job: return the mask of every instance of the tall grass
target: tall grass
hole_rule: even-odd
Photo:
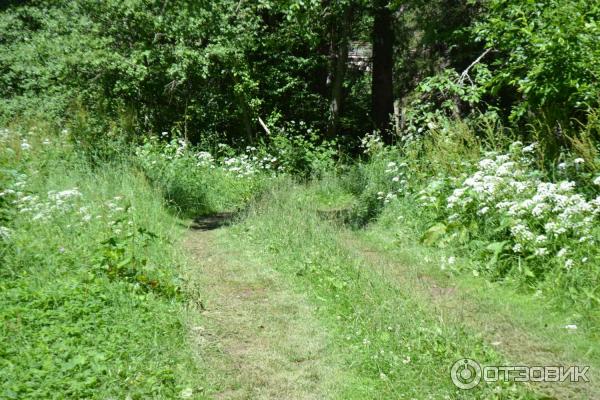
[[[145,177],[126,163],[110,163],[94,168],[80,155],[63,134],[33,129],[29,132],[3,131],[1,139],[0,162],[1,201],[3,235],[0,239],[0,256],[2,260],[0,289],[0,398],[176,398],[182,390],[191,388],[197,372],[194,363],[186,351],[185,335],[182,326],[182,298],[180,292],[179,265],[182,261],[174,246],[180,234],[177,221],[165,210],[160,192],[150,187]]]

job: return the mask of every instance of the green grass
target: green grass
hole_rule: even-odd
[[[502,357],[486,344],[476,332],[468,328],[437,319],[434,313],[409,290],[391,284],[359,258],[353,256],[340,240],[341,228],[322,220],[317,211],[321,206],[322,190],[306,190],[300,186],[288,184],[268,192],[250,210],[246,219],[232,230],[240,245],[272,265],[292,282],[298,290],[307,293],[318,309],[319,313],[335,336],[336,351],[344,355],[345,362],[356,378],[336,397],[345,399],[386,398],[535,398],[525,387],[503,384],[482,386],[476,391],[462,392],[454,387],[448,372],[455,361],[464,357],[471,357],[489,365],[502,362]]]
[[[49,398],[108,398],[155,399],[177,398],[182,390],[193,388],[198,379],[198,370],[187,349],[179,271],[182,259],[175,248],[183,229],[164,207],[160,192],[150,187],[144,176],[126,164],[114,163],[94,170],[63,140],[50,135],[51,144],[42,144],[43,137],[29,136],[30,150],[22,151],[18,137],[7,141],[0,160],[1,180],[4,188],[14,187],[15,181],[23,180],[20,197],[15,194],[4,196],[2,225],[8,225],[12,234],[0,244],[3,262],[0,273],[0,398]],[[60,205],[50,199],[48,191],[60,191],[77,188],[81,195],[69,197]],[[25,204],[24,196],[38,196],[38,200],[31,202],[33,211],[19,211],[18,204]],[[50,210],[46,203],[52,203],[56,208]]]
[[[566,360],[600,366],[600,355],[590,343],[598,342],[594,321],[575,312],[556,309],[543,294],[535,297],[520,285],[493,283],[472,275],[479,270],[455,247],[431,248],[417,240],[432,222],[431,213],[403,198],[384,207],[376,192],[389,183],[386,156],[374,159],[372,164],[349,169],[344,176],[327,175],[307,184],[294,183],[290,177],[260,174],[239,178],[219,167],[198,168],[196,156],[191,153],[174,160],[158,154],[138,154],[136,159],[91,164],[62,137],[37,133],[0,136],[0,227],[0,262],[0,398],[155,398],[202,397],[204,393],[228,390],[203,356],[214,357],[213,365],[221,365],[235,391],[244,386],[251,391],[259,380],[267,391],[278,384],[279,362],[294,362],[312,357],[287,348],[315,344],[317,376],[328,377],[322,390],[329,398],[350,399],[381,398],[452,398],[521,399],[538,398],[529,387],[510,383],[482,384],[472,391],[462,392],[452,384],[449,372],[454,362],[467,356],[489,366],[520,362]],[[270,307],[257,300],[244,315],[268,320],[282,335],[294,326],[285,319],[303,312],[306,323],[296,320],[297,331],[285,341],[262,342],[260,331],[250,340],[243,339],[236,326],[219,321],[232,347],[255,342],[252,366],[268,360],[274,378],[256,377],[254,368],[238,369],[220,354],[196,354],[185,335],[197,336],[196,325],[203,318],[183,309],[188,297],[196,303],[205,297],[183,273],[182,265],[188,262],[179,251],[179,240],[186,224],[172,214],[196,215],[244,208],[239,222],[218,235],[213,243],[233,259],[210,261],[207,277],[197,277],[218,299],[227,283],[232,294],[257,287],[264,292]],[[500,332],[503,342],[522,333],[543,343],[522,339],[510,347],[491,345],[489,327]],[[202,243],[209,235],[197,237],[197,256],[210,258],[212,242]],[[434,299],[428,290],[439,288],[457,290],[460,295]],[[336,368],[345,370],[343,385],[330,377]],[[233,281],[220,282],[227,265]],[[576,333],[563,329],[566,324],[578,324]],[[232,306],[231,323],[241,312]],[[449,255],[457,255],[457,263],[446,263]],[[310,393],[307,385],[298,385],[300,392]],[[353,222],[353,230],[340,222]],[[323,335],[312,334],[323,327]],[[540,347],[545,354],[536,359]]]
[[[358,240],[367,244],[372,248],[386,256],[411,274],[422,274],[431,277],[439,286],[446,287],[450,286],[455,287],[469,300],[478,313],[469,318],[473,328],[480,329],[492,325],[495,320],[505,319],[520,330],[537,339],[556,357],[587,365],[600,366],[600,353],[595,345],[599,340],[596,319],[590,319],[588,314],[582,314],[575,308],[570,309],[557,307],[556,300],[540,292],[524,291],[518,282],[505,281],[491,282],[471,272],[476,270],[472,265],[474,261],[466,257],[456,257],[455,265],[449,265],[447,261],[449,257],[454,255],[456,250],[452,247],[438,248],[424,245],[417,240],[420,227],[418,218],[411,218],[412,206],[398,204],[395,209],[384,212],[379,220],[371,225],[365,230],[354,232]],[[564,328],[574,323],[579,328],[574,332]],[[397,219],[398,215],[406,215],[399,224]],[[514,360],[523,354],[510,354]]]

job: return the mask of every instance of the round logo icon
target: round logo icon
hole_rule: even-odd
[[[466,390],[474,388],[480,383],[482,376],[482,370],[480,365],[475,360],[465,358],[459,360],[454,363],[451,369],[451,378],[454,385],[461,389]]]

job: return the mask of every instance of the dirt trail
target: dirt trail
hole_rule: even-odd
[[[228,215],[220,215],[196,221],[186,238],[185,247],[191,255],[193,263],[189,275],[202,302],[198,304],[196,315],[192,315],[193,324],[190,328],[196,352],[209,373],[209,397],[217,399],[322,399],[334,397],[332,393],[338,385],[337,379],[343,375],[342,369],[330,354],[328,334],[314,315],[313,308],[304,297],[288,287],[275,270],[247,258],[240,252],[228,246],[222,238],[227,230],[220,227]]]
[[[476,332],[480,332],[484,339],[498,350],[514,365],[541,366],[568,366],[575,365],[584,366],[589,364],[582,360],[573,359],[561,349],[546,343],[542,337],[536,337],[522,328],[510,315],[510,309],[492,311],[486,306],[485,299],[474,299],[472,294],[453,286],[445,286],[432,277],[414,267],[407,266],[397,262],[392,255],[374,248],[360,239],[352,231],[346,231],[341,238],[348,250],[365,261],[367,266],[377,271],[389,282],[411,292],[425,303],[430,305],[432,311],[441,319],[450,323],[464,325]],[[588,374],[590,382],[568,383],[539,383],[535,390],[547,395],[549,399],[600,399],[600,382],[596,379],[597,375],[596,371],[590,370]]]

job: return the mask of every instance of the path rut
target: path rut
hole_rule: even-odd
[[[267,265],[261,265],[238,250],[229,246],[223,238],[227,229],[221,227],[223,220],[213,218],[197,221],[192,227],[185,241],[185,249],[190,253],[192,261],[189,276],[201,300],[196,308],[196,314],[191,317],[194,322],[190,328],[193,344],[202,364],[209,370],[208,395],[216,399],[320,399],[333,398],[341,368],[328,352],[329,340],[327,332],[314,315],[314,309],[303,295],[295,291],[285,283],[278,273]]]

